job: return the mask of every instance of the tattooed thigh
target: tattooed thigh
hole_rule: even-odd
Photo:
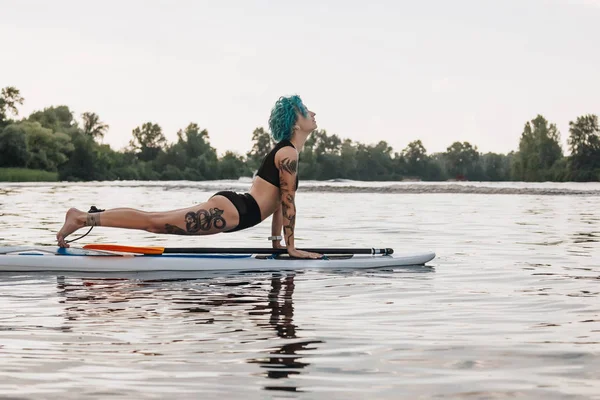
[[[234,208],[232,204],[218,204],[220,201],[214,202],[212,200],[200,206],[196,209],[189,209],[185,210],[183,215],[180,211],[175,219],[178,223],[164,223],[164,229],[165,233],[182,235],[202,235],[216,233],[226,231],[235,228],[239,222],[239,216]],[[224,199],[229,203],[228,199]]]

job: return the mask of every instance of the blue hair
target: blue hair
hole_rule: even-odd
[[[285,139],[290,139],[292,135],[294,125],[297,121],[297,113],[299,113],[306,117],[308,112],[300,97],[295,95],[287,97],[280,97],[275,104],[271,112],[269,120],[269,125],[272,137],[278,142]]]

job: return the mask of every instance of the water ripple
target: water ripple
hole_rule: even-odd
[[[376,195],[386,184],[349,183],[363,189],[337,193],[349,182],[307,183],[305,192],[297,196],[299,244],[325,246],[384,246],[398,249],[434,249],[439,256],[429,266],[361,271],[308,271],[293,274],[200,272],[171,275],[164,273],[108,274],[0,273],[0,398],[44,398],[119,397],[128,398],[252,398],[503,399],[507,398],[588,399],[600,394],[600,308],[599,304],[600,216],[594,195],[598,185],[449,184],[435,194],[409,193],[416,186],[429,191],[428,184],[398,184],[398,192]],[[12,184],[0,191],[0,236],[3,245],[50,244],[67,208],[134,206],[150,210],[180,208],[208,198],[212,188],[246,187],[248,182],[227,181],[202,184],[160,183]],[[224,237],[177,237],[124,230],[97,228],[84,240],[128,243],[144,245],[217,246],[264,246],[271,227],[268,222],[251,229]],[[479,195],[464,192],[476,186]],[[317,192],[319,185],[335,187]]]

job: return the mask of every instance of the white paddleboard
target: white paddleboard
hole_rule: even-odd
[[[0,271],[15,272],[33,272],[37,271],[54,272],[68,271],[73,272],[129,272],[174,271],[262,270],[343,269],[347,268],[356,269],[423,265],[436,257],[434,252],[416,252],[387,255],[365,255],[331,256],[327,259],[312,260],[300,259],[291,259],[283,257],[273,258],[263,255],[241,254],[185,254],[139,255],[102,251],[86,250],[78,248],[61,249],[57,247],[4,247],[0,246]]]

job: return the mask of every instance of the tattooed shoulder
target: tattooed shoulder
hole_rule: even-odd
[[[291,174],[295,174],[297,171],[297,160],[288,158],[289,157],[286,157],[281,160],[279,165],[279,169],[287,172]]]

